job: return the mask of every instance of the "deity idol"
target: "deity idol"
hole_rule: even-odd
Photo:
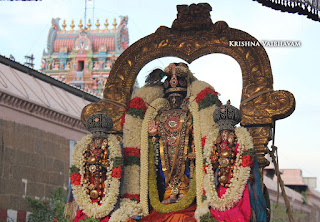
[[[172,63],[164,70],[155,70],[148,77],[146,86],[137,91],[128,105],[124,121],[123,134],[124,156],[124,181],[122,189],[121,208],[112,215],[111,220],[125,221],[129,217],[143,221],[195,221],[194,214],[197,207],[196,203],[201,201],[202,186],[199,182],[203,176],[202,139],[211,131],[218,128],[213,119],[213,112],[221,103],[218,98],[218,93],[208,84],[198,80],[194,77],[186,64],[182,63]],[[162,77],[166,77],[165,82],[161,82]],[[149,206],[152,212],[149,216]]]
[[[268,216],[266,201],[262,191],[259,169],[251,137],[246,129],[242,127],[235,127],[235,125],[241,121],[241,115],[240,110],[231,105],[229,100],[228,104],[221,106],[214,111],[214,120],[219,125],[219,129],[211,131],[206,138],[204,149],[204,169],[205,173],[203,187],[203,197],[202,210],[198,208],[198,218],[205,220],[205,218],[213,218],[217,221],[223,221],[228,222],[237,221],[244,222],[253,221],[266,222]]]
[[[112,214],[110,221],[227,221],[266,221],[267,209],[262,190],[258,166],[253,147],[252,139],[245,128],[235,126],[240,120],[240,111],[228,104],[223,106],[218,98],[218,94],[210,85],[195,78],[184,63],[172,63],[164,70],[155,70],[148,76],[146,81],[147,85],[139,89],[127,106],[127,111],[123,120],[124,170],[124,182],[121,191],[122,198],[119,209]],[[166,76],[165,82],[160,81]]]
[[[183,63],[178,66],[172,64],[169,68],[170,78],[167,78],[164,83],[165,97],[168,102],[162,109],[160,109],[157,116],[149,122],[149,129],[148,127],[150,145],[156,157],[155,161],[157,176],[157,189],[159,190],[162,202],[167,204],[180,202],[184,196],[188,193],[190,186],[190,181],[193,177],[194,171],[195,148],[193,138],[193,129],[192,116],[188,108],[188,100],[186,100],[187,88],[187,73],[182,69],[188,69]]]
[[[110,214],[114,209],[118,200],[120,185],[120,181],[122,170],[122,155],[120,143],[118,139],[115,135],[109,133],[113,127],[113,121],[109,116],[103,113],[95,113],[88,118],[86,122],[86,126],[91,133],[85,137],[74,147],[72,155],[71,180],[71,184],[74,198],[79,208],[73,221],[85,220],[86,217],[99,219],[104,222],[109,220]]]

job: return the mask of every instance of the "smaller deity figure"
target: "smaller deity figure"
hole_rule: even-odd
[[[59,68],[59,63],[55,63],[54,66],[54,70],[58,70]]]
[[[90,116],[86,122],[86,126],[92,134],[85,137],[75,146],[72,156],[71,179],[73,194],[75,200],[79,206],[79,209],[73,221],[85,220],[85,216],[92,218],[97,218],[101,221],[108,221],[110,217],[110,214],[114,209],[118,200],[120,185],[120,180],[122,172],[122,164],[121,147],[118,138],[114,135],[109,133],[113,127],[113,120],[107,115],[103,113],[97,113]]]
[[[67,63],[65,68],[66,70],[70,70],[70,63]]]
[[[204,150],[205,172],[203,194],[210,209],[208,215],[219,221],[223,221],[227,222],[238,221],[243,222],[256,221],[267,222],[267,208],[265,198],[263,194],[258,165],[253,146],[252,139],[248,131],[242,127],[235,127],[241,120],[241,115],[240,111],[229,103],[222,106],[214,111],[214,121],[219,125],[219,129],[210,133],[206,139]]]
[[[94,66],[93,69],[99,69],[99,65],[98,62],[94,62]]]

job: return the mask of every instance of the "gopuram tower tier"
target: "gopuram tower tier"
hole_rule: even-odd
[[[95,23],[89,19],[85,27],[81,19],[77,28],[72,19],[70,26],[71,29],[67,30],[67,25],[64,19],[61,29],[59,22],[60,18],[52,19],[52,25],[49,31],[46,50],[44,49],[41,64],[41,70],[45,73],[55,78],[80,88],[81,89],[102,97],[103,88],[112,66],[118,57],[128,46],[129,42],[127,25],[128,17],[122,17],[119,26],[115,18],[110,28],[107,18],[101,25],[98,18]]]

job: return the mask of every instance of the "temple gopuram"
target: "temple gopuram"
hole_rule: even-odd
[[[112,66],[118,57],[128,46],[129,42],[127,25],[128,17],[122,17],[119,26],[115,18],[110,29],[107,18],[104,24],[100,24],[98,18],[94,28],[89,18],[87,25],[83,25],[81,18],[77,30],[73,19],[68,31],[66,22],[64,19],[61,30],[59,23],[60,18],[52,19],[52,25],[48,33],[47,46],[43,53],[41,64],[41,71],[57,79],[65,82],[97,96],[102,97],[103,88]],[[104,26],[103,28],[99,26]]]

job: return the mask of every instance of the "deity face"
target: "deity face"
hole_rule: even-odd
[[[101,148],[102,142],[103,142],[103,138],[99,137],[100,138],[95,138],[94,140],[94,144],[95,148],[99,148],[97,149]]]
[[[183,96],[182,95],[177,93],[172,93],[174,94],[170,94],[168,98],[170,105],[170,106],[172,109],[176,109],[180,108],[180,104],[181,105],[183,100]]]
[[[227,143],[232,144],[234,141],[235,137],[235,133],[233,131],[227,130],[223,130],[219,133],[221,134],[221,138],[223,142],[229,142]]]
[[[227,141],[229,135],[229,131],[227,130],[223,130],[221,133],[222,141]]]

